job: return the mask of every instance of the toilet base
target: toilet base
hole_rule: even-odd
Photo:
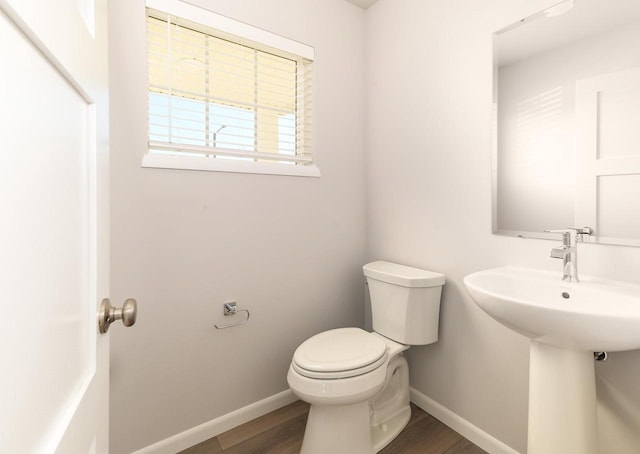
[[[371,427],[371,435],[373,443],[373,452],[377,453],[383,449],[395,439],[406,426],[410,420],[411,414],[410,405],[400,410],[394,415],[379,425]]]
[[[374,452],[379,452],[396,438],[409,422],[411,415],[409,395],[409,386],[408,365],[404,356],[400,353],[390,361],[383,391],[370,402],[371,410],[371,434]]]
[[[369,415],[369,401],[340,406],[334,405],[311,405],[308,417],[300,454],[372,454],[374,450],[371,438],[371,429]]]

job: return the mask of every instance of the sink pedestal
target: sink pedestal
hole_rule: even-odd
[[[532,340],[530,350],[528,436],[528,454],[564,454],[569,453],[598,454],[597,418],[594,359],[592,352],[569,350]]]

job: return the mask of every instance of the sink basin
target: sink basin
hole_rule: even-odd
[[[563,282],[560,273],[512,267],[502,267],[474,273],[465,277],[464,284],[476,303],[489,315],[502,324],[530,338],[529,385],[528,454],[564,454],[568,453],[599,454],[594,358],[592,352],[640,349],[640,286],[583,276],[580,282]]]
[[[640,348],[640,286],[583,276],[580,282],[562,282],[560,273],[512,267],[502,267],[474,273],[465,277],[464,284],[476,303],[490,316],[504,325],[534,340],[564,348],[591,351],[620,351]]]

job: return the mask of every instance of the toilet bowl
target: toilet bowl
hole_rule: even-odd
[[[381,450],[404,428],[410,417],[408,385],[408,367],[402,353],[408,346],[397,343],[376,333],[370,333],[358,328],[341,328],[320,333],[304,342],[295,352],[287,377],[290,387],[300,399],[311,404],[302,450],[304,454],[327,453],[355,453],[369,454]]]
[[[373,262],[363,267],[370,290],[374,333],[357,328],[339,328],[320,333],[303,342],[294,353],[287,376],[289,386],[300,399],[311,404],[301,451],[302,454],[372,454],[381,450],[395,438],[407,424],[410,417],[408,364],[402,353],[412,344],[428,344],[437,340],[440,293],[445,277],[441,274],[386,262]]]

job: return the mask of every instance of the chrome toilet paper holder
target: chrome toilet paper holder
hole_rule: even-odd
[[[236,301],[231,301],[223,303],[223,312],[225,316],[235,315],[241,312],[246,312],[246,317],[243,321],[228,324],[224,325],[220,325],[214,324],[216,329],[224,329],[236,326],[244,325],[250,319],[250,314],[249,310],[244,309],[238,310]]]

